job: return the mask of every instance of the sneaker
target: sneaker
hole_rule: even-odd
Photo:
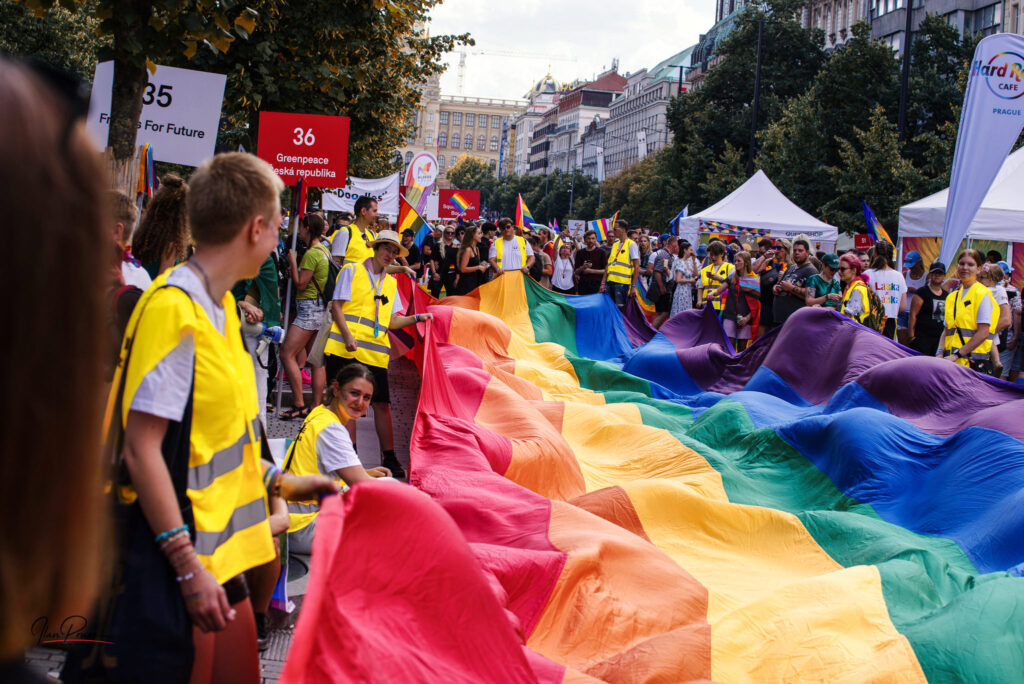
[[[406,479],[406,473],[398,460],[396,456],[384,456],[381,465],[391,471],[392,475],[395,479],[403,480]]]
[[[266,627],[266,614],[255,613],[254,616],[256,625],[258,650],[262,652],[268,649],[269,645],[269,638],[268,631]]]

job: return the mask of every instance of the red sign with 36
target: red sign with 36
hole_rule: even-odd
[[[347,154],[349,131],[349,118],[341,116],[260,112],[257,156],[268,162],[286,185],[295,185],[299,178],[303,178],[308,187],[334,188],[346,186]]]

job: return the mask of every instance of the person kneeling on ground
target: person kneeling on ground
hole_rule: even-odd
[[[391,471],[385,467],[365,469],[356,453],[347,428],[366,413],[374,391],[374,374],[360,362],[343,366],[326,390],[325,405],[317,406],[305,420],[286,457],[285,471],[300,475],[327,475],[336,479],[340,485],[350,485],[376,478],[392,476]],[[320,507],[318,500],[289,503],[288,547],[290,552],[311,553],[313,536]]]
[[[325,364],[328,377],[335,377],[344,366],[359,362],[369,367],[374,377],[375,390],[371,401],[374,411],[374,420],[384,465],[399,479],[404,479],[405,473],[395,456],[387,370],[390,359],[389,329],[399,329],[432,318],[432,314],[424,313],[411,316],[393,315],[393,311],[402,309],[395,278],[386,272],[399,256],[407,255],[395,231],[382,231],[372,243],[373,257],[360,263],[346,265],[338,275],[331,303],[333,322],[325,348]],[[348,428],[353,444],[357,441],[355,421],[349,421]]]

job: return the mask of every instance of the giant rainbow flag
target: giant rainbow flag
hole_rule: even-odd
[[[826,309],[804,309],[740,354],[732,354],[713,314],[685,311],[654,332],[632,302],[624,318],[605,295],[574,297],[551,293],[517,272],[438,304],[404,283],[407,308],[434,313],[413,350],[423,377],[411,446],[411,486],[373,481],[325,501],[315,540],[311,579],[282,681],[613,682],[827,682],[1020,681],[1024,668],[1024,404],[1021,390],[942,360],[920,356]]]

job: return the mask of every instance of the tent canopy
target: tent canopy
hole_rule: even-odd
[[[794,238],[803,233],[811,240],[836,243],[839,229],[817,219],[801,209],[780,192],[763,171],[758,170],[750,179],[723,199],[699,213],[680,219],[680,234],[686,231],[697,232],[703,224],[718,223],[726,226],[768,231],[771,237]]]
[[[1024,147],[1008,156],[992,184],[965,236],[975,239],[1015,242],[1024,240]],[[942,237],[949,188],[901,207],[899,213],[899,237]]]

